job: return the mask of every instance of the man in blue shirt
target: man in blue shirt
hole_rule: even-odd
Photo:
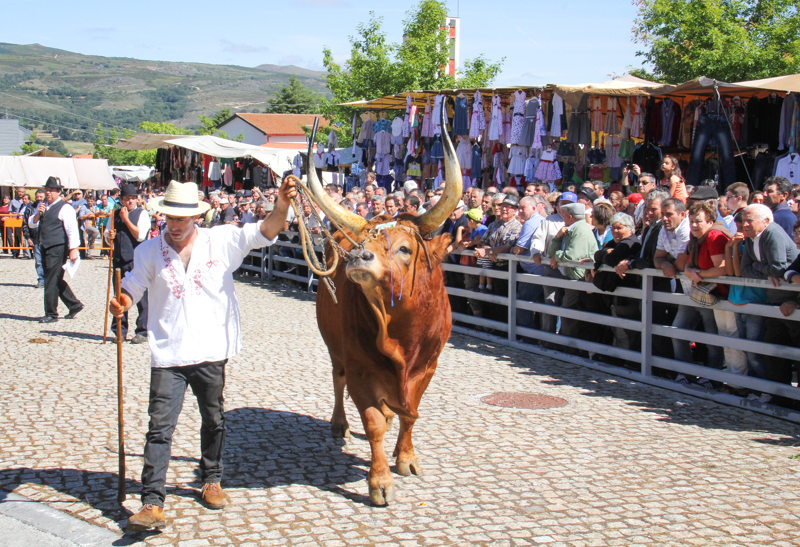
[[[518,216],[523,223],[521,231],[516,243],[511,252],[517,255],[531,257],[531,242],[532,238],[544,220],[552,211],[550,204],[541,195],[525,196],[520,201]],[[543,286],[537,284],[518,282],[517,287],[517,300],[532,302],[543,302]],[[529,310],[517,309],[517,326],[529,328],[534,328],[534,313]],[[533,262],[520,262],[520,266],[525,273],[540,275],[544,274],[545,265],[538,265]]]
[[[782,227],[789,237],[793,237],[794,224],[798,219],[786,203],[792,190],[792,186],[789,180],[784,177],[776,176],[765,179],[764,187],[764,204],[772,209],[774,222]]]

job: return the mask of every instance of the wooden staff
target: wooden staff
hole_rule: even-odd
[[[122,365],[122,320],[118,318],[117,325],[117,378],[118,400],[118,446],[119,462],[118,502],[123,503],[126,498],[126,472],[124,438],[123,400]],[[116,300],[121,305],[121,269],[115,269],[116,283]]]
[[[108,314],[109,316],[108,308],[110,300],[111,287],[113,267],[113,239],[109,243],[109,254],[108,277],[106,309],[105,319],[104,323],[103,344],[105,344],[106,340],[108,325]],[[114,210],[112,209],[109,218],[109,220],[106,225],[106,230],[113,229],[114,215]]]

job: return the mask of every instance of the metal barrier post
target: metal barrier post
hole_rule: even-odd
[[[509,272],[508,289],[508,304],[507,308],[508,314],[508,327],[507,336],[510,341],[516,341],[517,337],[516,309],[517,291],[517,264],[516,260],[509,260],[508,263]]]
[[[261,265],[260,283],[263,285],[267,276],[268,268],[268,256],[269,254],[268,247],[262,248]]]
[[[645,376],[652,376],[652,370],[651,360],[652,354],[652,304],[653,276],[647,273],[643,273],[641,277],[642,282],[641,313],[642,328],[641,335],[641,350],[642,356],[641,373]]]
[[[274,245],[270,245],[268,252],[268,280],[271,284],[273,282],[274,256]]]

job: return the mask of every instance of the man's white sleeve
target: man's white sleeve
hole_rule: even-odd
[[[132,270],[126,273],[121,282],[122,287],[132,298],[133,304],[137,304],[145,292],[149,289],[155,278],[154,264],[147,260],[146,254],[141,245],[134,250],[134,265]]]
[[[147,210],[143,210],[138,219],[137,224],[139,235],[137,239],[138,242],[142,242],[146,239],[150,229],[150,216]]]
[[[61,207],[58,217],[62,222],[67,235],[69,250],[77,249],[80,245],[80,234],[75,210],[68,204]]]

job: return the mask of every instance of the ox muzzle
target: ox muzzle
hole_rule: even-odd
[[[376,258],[375,254],[368,250],[363,248],[360,248],[350,251],[350,257],[346,266],[346,275],[352,281],[359,284],[373,281],[376,277],[374,270],[376,266]]]

